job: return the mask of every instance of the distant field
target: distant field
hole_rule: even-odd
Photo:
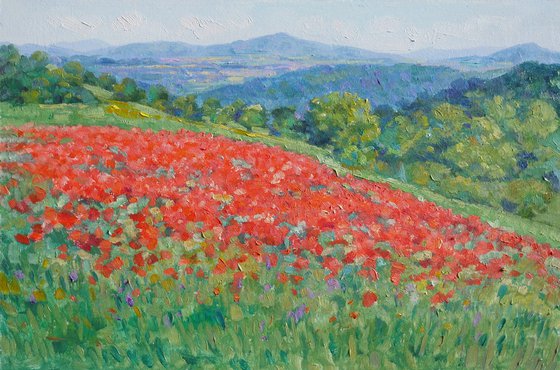
[[[326,60],[322,61],[309,58],[274,58],[257,55],[249,57],[245,56],[236,60],[224,57],[206,58],[172,58],[161,64],[100,64],[88,65],[88,68],[97,73],[110,73],[121,78],[128,77],[132,78],[144,85],[148,85],[156,83],[164,84],[172,93],[180,95],[198,93],[223,86],[241,84],[255,78],[269,78],[319,65],[350,64],[356,64],[371,63],[371,61]]]

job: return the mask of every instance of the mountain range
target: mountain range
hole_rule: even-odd
[[[241,40],[230,43],[204,46],[178,42],[161,41],[157,42],[135,43],[119,46],[111,46],[101,40],[87,40],[76,42],[59,43],[46,46],[33,44],[18,45],[19,49],[25,54],[29,54],[36,50],[44,50],[52,56],[66,58],[78,55],[123,61],[128,60],[152,60],[156,62],[173,62],[173,59],[190,58],[224,57],[232,59],[242,59],[256,56],[273,57],[279,59],[294,59],[303,58],[319,60],[331,60],[366,61],[381,64],[391,64],[401,62],[420,62],[426,64],[434,64],[469,67],[489,66],[504,64],[514,65],[528,61],[534,61],[551,64],[560,62],[560,53],[543,48],[534,43],[521,44],[502,50],[494,48],[482,48],[466,50],[447,50],[425,49],[404,55],[381,53],[358,48],[328,44],[296,38],[286,33],[278,33],[245,40]]]

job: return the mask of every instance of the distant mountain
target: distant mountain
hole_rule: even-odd
[[[479,47],[481,48],[462,49],[450,50],[430,48],[423,49],[408,53],[403,55],[404,58],[411,61],[439,61],[457,58],[477,56],[487,56],[500,50],[499,48],[493,47]]]
[[[247,40],[241,40],[226,44],[205,46],[195,45],[179,42],[161,42],[137,43],[116,47],[100,49],[91,52],[90,54],[117,59],[139,59],[197,57],[244,57],[257,55],[272,56],[282,58],[305,58],[335,60],[345,59],[350,60],[377,60],[381,62],[393,62],[402,59],[396,55],[374,52],[357,48],[331,45],[296,38],[285,33],[278,33]]]
[[[80,53],[87,54],[100,49],[105,49],[111,47],[111,45],[104,41],[96,39],[91,39],[87,40],[83,40],[72,42],[62,42],[56,43],[51,46],[60,48],[66,50],[71,50],[76,54]]]
[[[272,35],[264,36],[244,41],[236,41],[230,44],[213,46],[209,47],[208,51],[210,55],[234,55],[263,54],[294,58],[303,57],[310,57],[324,59],[356,59],[360,60],[369,59],[376,59],[390,61],[399,60],[402,58],[394,54],[380,53],[367,50],[351,47],[332,45],[300,39],[285,33],[278,33]]]
[[[374,107],[384,105],[396,107],[410,103],[420,96],[430,96],[450,86],[451,82],[463,78],[468,75],[447,67],[429,66],[423,66],[411,64],[399,64],[388,66],[369,64],[367,65],[324,65],[288,73],[279,76],[268,78],[256,78],[239,85],[230,85],[211,90],[200,94],[202,98],[211,97],[216,97],[224,103],[230,103],[240,97],[245,101],[252,104],[259,103],[270,109],[283,105],[294,105],[301,111],[311,98],[337,91],[343,91],[355,93],[364,98],[368,98]]]
[[[203,51],[208,47],[202,46],[192,45],[180,42],[158,41],[160,42],[135,43],[114,47],[105,48],[92,51],[88,54],[100,57],[105,57],[117,60],[140,59],[152,59],[175,58],[204,55]]]
[[[446,64],[452,66],[475,67],[475,68],[482,67],[511,66],[530,61],[546,64],[555,64],[560,63],[560,53],[543,48],[534,43],[527,43],[514,46],[494,53],[487,56],[472,56],[449,59]]]
[[[499,51],[489,56],[489,58],[498,62],[510,62],[516,64],[518,64],[529,61],[533,61],[541,63],[550,64],[560,63],[560,53],[551,51],[540,46],[534,43],[528,43],[519,45]]]
[[[66,48],[55,45],[50,45],[26,44],[17,46],[21,54],[29,55],[36,51],[41,51],[46,52],[49,56],[54,57],[69,57],[78,54],[76,51]]]

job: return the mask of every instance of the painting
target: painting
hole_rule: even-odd
[[[558,369],[560,365],[560,1],[378,0],[207,0],[35,1],[2,1],[0,12],[0,369]]]

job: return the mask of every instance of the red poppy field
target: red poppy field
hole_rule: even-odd
[[[282,321],[295,325],[304,320],[320,320],[323,331],[338,325],[365,327],[382,311],[396,316],[419,305],[432,312],[446,311],[450,318],[477,314],[476,305],[503,306],[552,317],[546,332],[557,339],[560,265],[560,250],[526,237],[491,227],[474,216],[466,218],[382,184],[347,176],[341,178],[331,169],[307,157],[260,144],[253,144],[181,130],[177,132],[129,130],[107,127],[49,127],[29,125],[3,129],[0,151],[7,154],[1,165],[0,204],[13,223],[2,231],[2,242],[10,246],[0,276],[0,294],[18,310],[36,310],[38,305],[87,305],[91,297],[112,291],[116,298],[96,313],[109,321],[141,318],[151,313],[157,297],[167,296],[164,305],[176,307],[175,317],[185,299],[214,313],[219,302],[223,324],[238,317],[258,317],[263,298],[259,294],[287,295],[293,302],[283,305]],[[110,360],[127,366],[135,362],[123,347],[106,345]],[[332,311],[320,296],[336,296],[338,290],[343,297],[342,303]],[[174,358],[173,342],[163,346],[160,341],[163,366]],[[481,335],[492,336],[495,347],[500,339],[497,330],[478,335],[474,345],[487,350],[487,341],[480,341]],[[13,262],[14,249],[30,256],[28,261]],[[92,328],[91,336],[101,348],[104,343]],[[55,354],[58,341],[46,340],[49,345]],[[437,328],[451,330],[443,320]],[[178,297],[190,289],[192,294],[185,298]],[[105,362],[102,348],[97,360]],[[274,310],[270,303],[261,310]],[[343,339],[344,347],[353,344]]]

